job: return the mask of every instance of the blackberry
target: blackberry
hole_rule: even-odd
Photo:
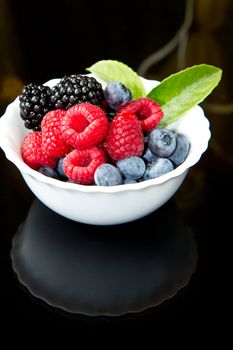
[[[61,79],[59,83],[55,85],[52,89],[51,100],[54,105],[56,109],[64,109],[66,110],[74,105],[78,103],[84,102],[88,102],[95,105],[100,105],[104,99],[104,95],[103,91],[102,86],[95,78],[83,75],[75,75],[65,76]]]
[[[41,129],[40,127],[42,119],[49,110],[52,110],[52,105],[50,99],[51,89],[47,86],[31,83],[24,87],[20,96],[19,97],[20,105],[19,103],[20,109],[20,115],[24,122],[25,127],[29,129],[33,129],[35,131],[40,131]]]

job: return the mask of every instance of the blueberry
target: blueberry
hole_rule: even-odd
[[[121,83],[116,81],[111,81],[113,82],[108,83],[104,91],[104,94],[109,106],[115,111],[121,106],[125,104],[131,100],[132,96],[131,92],[126,86]]]
[[[169,172],[173,170],[174,168],[173,164],[169,159],[165,158],[158,158],[157,160],[147,164],[147,167],[145,173],[143,177],[144,180],[148,180],[151,179],[156,178]]]
[[[59,179],[59,175],[58,174],[53,168],[45,166],[44,166],[40,168],[39,167],[38,172],[39,172],[44,175],[48,177],[55,178],[55,179]]]
[[[156,128],[150,133],[149,137],[148,146],[152,153],[158,156],[159,157],[167,157],[171,155],[174,151],[176,147],[176,136],[174,132],[169,129],[165,128]]]
[[[187,156],[189,151],[190,145],[190,144],[186,136],[182,134],[177,134],[176,139],[176,148],[174,152],[169,156],[169,159],[177,166],[183,163]]]
[[[63,157],[59,159],[57,165],[56,170],[59,175],[61,179],[65,180],[69,179],[68,178],[64,172],[63,167],[63,165],[64,157]]]
[[[151,162],[156,160],[158,157],[159,156],[157,156],[151,152],[149,148],[147,148],[143,156],[143,159],[147,161],[147,162]]]
[[[137,183],[137,181],[132,179],[124,179],[123,183],[126,184],[130,184]]]
[[[145,163],[142,158],[136,156],[132,156],[118,161],[116,164],[117,167],[120,171],[124,178],[129,179],[136,180],[142,177],[146,169]]]
[[[94,175],[95,184],[101,186],[112,186],[119,185],[123,183],[123,180],[120,172],[118,168],[110,164],[106,163],[104,163],[97,168]]]

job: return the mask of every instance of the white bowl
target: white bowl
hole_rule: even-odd
[[[116,186],[107,187],[103,186],[88,186],[65,182],[47,177],[32,169],[23,162],[20,150],[25,135],[29,132],[24,126],[19,114],[19,100],[17,97],[7,108],[5,113],[0,120],[0,145],[6,156],[20,171],[24,179],[31,190],[45,205],[59,214],[69,219],[84,223],[98,225],[108,225],[125,223],[134,220],[138,219],[154,211],[160,207],[172,197],[182,183],[190,167],[197,163],[203,153],[207,149],[210,136],[209,123],[200,106],[196,106],[178,121],[169,127],[187,136],[190,142],[191,147],[187,158],[182,164],[172,171],[158,178],[134,184],[127,184]],[[156,81],[150,81],[142,78],[143,83],[148,91],[159,83]],[[54,79],[44,84],[51,86],[57,83],[58,79]]]

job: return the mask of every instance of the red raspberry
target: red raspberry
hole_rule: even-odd
[[[104,111],[100,107],[85,102],[76,105],[68,109],[65,116],[62,121],[61,126],[62,135],[64,139],[69,144],[76,148],[85,149],[98,144],[102,142],[102,141],[106,135],[108,127],[108,119]]]
[[[144,148],[144,142],[140,124],[135,114],[131,113],[118,114],[115,116],[110,125],[108,133],[106,139],[107,149],[108,153],[113,160],[118,160],[126,158],[132,156],[141,156]]]
[[[39,169],[42,166],[47,166],[53,168],[55,167],[57,163],[57,159],[45,153],[42,148],[42,136],[41,132],[29,132],[24,139],[23,144],[21,148],[21,154],[24,161],[28,166],[35,170]]]
[[[71,151],[72,147],[65,142],[62,136],[61,130],[60,128],[61,122],[67,112],[64,110],[54,110],[47,113],[43,119],[41,124],[42,136],[42,148],[44,152],[51,156],[59,158],[63,156]]]
[[[163,113],[160,107],[155,101],[148,98],[139,98],[137,99],[129,102],[118,110],[119,113],[131,112],[136,114],[137,118],[140,120],[142,131],[145,132],[149,131],[155,128],[162,118],[163,117]]]
[[[107,145],[105,140],[100,144],[97,146],[103,150],[106,155],[107,153]]]
[[[85,185],[94,183],[94,173],[98,166],[99,166],[106,161],[104,153],[100,148],[94,146],[84,150],[75,149],[64,158],[63,167],[64,171],[68,178],[76,182],[77,183]]]

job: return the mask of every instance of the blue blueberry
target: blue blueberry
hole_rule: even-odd
[[[110,164],[106,163],[104,163],[97,168],[94,175],[95,184],[101,186],[113,186],[122,184],[123,182],[122,176],[118,168]]]
[[[123,183],[126,184],[130,184],[137,183],[137,181],[132,179],[124,179]]]
[[[151,152],[159,157],[167,157],[171,155],[174,151],[176,147],[176,136],[174,132],[169,129],[165,128],[157,128],[153,129],[149,136],[148,146]]]
[[[54,178],[56,179],[60,179],[58,174],[53,168],[45,166],[42,166],[42,167],[38,169],[38,173],[39,172],[44,175],[48,177]]]
[[[142,158],[136,156],[132,156],[118,161],[116,164],[117,167],[120,171],[124,178],[129,179],[136,180],[142,177],[146,169],[145,163]]]
[[[147,148],[143,156],[141,157],[148,162],[156,161],[155,160],[159,157],[157,156],[151,152],[149,148]]]
[[[126,86],[121,83],[116,81],[111,81],[113,82],[108,83],[104,91],[104,94],[109,106],[115,111],[121,106],[125,104],[131,100],[132,96],[131,92]]]
[[[59,175],[61,179],[65,180],[69,179],[68,178],[64,172],[63,167],[63,165],[64,157],[63,157],[59,159],[57,165],[56,170]]]
[[[181,134],[177,134],[176,139],[176,148],[174,152],[169,157],[170,160],[177,166],[183,163],[187,156],[189,152],[190,145],[189,141],[185,135]]]
[[[151,179],[156,178],[165,174],[173,170],[174,169],[174,165],[173,164],[169,159],[165,158],[158,158],[157,160],[147,164],[147,167],[145,173],[143,177],[144,180],[148,180]]]

